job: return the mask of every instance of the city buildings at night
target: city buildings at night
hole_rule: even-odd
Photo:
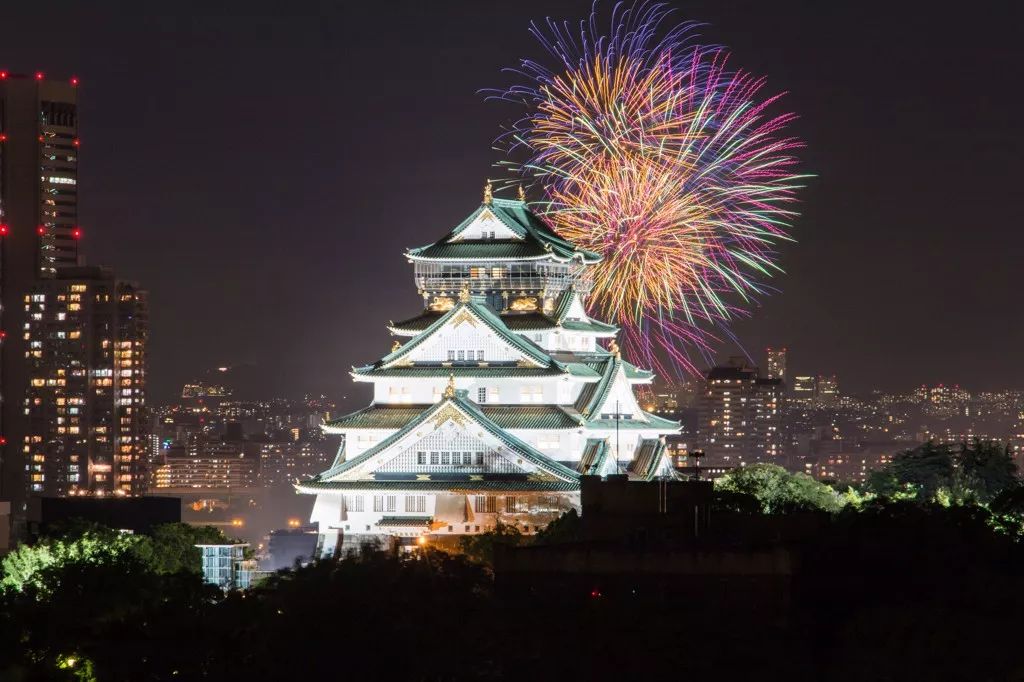
[[[827,406],[836,404],[839,398],[838,378],[834,375],[826,376],[820,374],[817,378],[815,388],[815,401],[821,405]]]
[[[259,485],[259,473],[260,459],[258,455],[245,451],[240,444],[215,442],[191,452],[182,447],[170,448],[164,452],[152,475],[152,492],[159,494],[199,495],[208,494],[251,494]]]
[[[783,400],[783,384],[781,379],[760,376],[757,368],[747,365],[742,358],[732,358],[728,366],[714,367],[708,372],[699,405],[697,445],[706,455],[708,465],[740,466],[756,462],[768,462],[781,463],[784,441],[782,428]]]
[[[21,449],[26,460],[30,493],[61,496],[85,493],[138,495],[146,491],[149,417],[146,401],[146,370],[149,327],[146,293],[133,283],[116,279],[110,270],[93,267],[63,267],[53,277],[37,280],[21,304],[27,319],[23,335],[28,347],[25,360],[31,374],[23,405],[28,427]]]
[[[373,385],[373,403],[363,410],[325,423],[324,432],[343,437],[333,467],[295,486],[300,493],[317,495],[311,520],[319,525],[322,553],[328,555],[368,538],[400,537],[402,542],[439,542],[492,529],[500,520],[532,533],[579,503],[580,475],[621,473],[647,481],[671,471],[663,437],[678,431],[677,423],[643,411],[634,394],[634,386],[650,384],[654,375],[623,360],[614,339],[618,329],[588,316],[584,302],[591,285],[588,267],[601,259],[560,238],[532,213],[526,201],[493,198],[488,184],[482,204],[438,242],[407,251],[425,309],[416,317],[388,326],[397,338],[390,353],[371,364],[352,369],[353,379]]]
[[[788,382],[787,367],[787,348],[766,348],[767,364],[767,378],[774,379],[780,379]]]
[[[0,270],[0,330],[4,331],[0,353],[0,387],[2,391],[0,426],[4,444],[0,445],[0,498],[11,500],[14,518],[22,518],[30,486],[24,444],[30,434],[25,402],[30,376],[28,340],[22,332],[27,321],[24,298],[39,279],[55,277],[60,268],[79,264],[78,246],[81,230],[78,226],[78,122],[76,81],[59,81],[46,78],[44,74],[17,74],[1,71],[0,76],[0,246],[3,255]]]
[[[15,517],[22,521],[28,495],[139,494],[145,491],[147,435],[146,374],[148,335],[147,296],[136,284],[118,279],[109,269],[86,267],[80,249],[83,232],[79,223],[78,188],[79,125],[77,79],[62,81],[49,79],[43,74],[21,75],[0,71],[0,243],[2,247],[0,290],[2,301],[0,383],[2,390],[2,444],[0,496],[12,500]]]
[[[814,399],[816,394],[816,378],[813,376],[804,375],[794,376],[791,386],[791,401],[796,404],[805,405],[810,405]]]

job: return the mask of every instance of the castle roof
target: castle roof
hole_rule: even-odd
[[[453,410],[463,419],[468,419],[475,426],[490,434],[517,456],[528,462],[538,469],[542,480],[555,480],[572,483],[579,479],[576,472],[548,457],[527,443],[509,433],[491,419],[476,405],[467,399],[464,391],[454,391],[436,404],[429,406],[394,433],[356,457],[338,464],[311,480],[316,481],[332,481],[380,455],[417,428],[432,420],[453,418]]]
[[[554,232],[522,201],[494,198],[488,203],[484,203],[445,236],[432,244],[407,250],[406,255],[412,260],[433,260],[440,261],[463,260],[483,261],[496,260],[543,260],[548,259],[563,262],[575,260],[585,263],[598,263],[602,258],[600,254],[580,249]],[[495,220],[506,229],[508,237],[500,239],[459,239],[461,235],[481,217]]]
[[[569,318],[569,313],[572,309],[574,300],[580,295],[570,288],[559,295],[554,311],[549,315],[539,311],[527,312],[507,312],[499,315],[500,320],[510,331],[517,332],[550,331],[558,329],[580,332],[587,332],[604,337],[614,336],[618,331],[618,326],[605,323],[586,316]],[[426,329],[445,314],[437,311],[426,310],[417,316],[395,323],[390,323],[388,328],[393,334],[405,336],[415,335]]]

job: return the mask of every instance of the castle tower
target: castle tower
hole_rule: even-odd
[[[436,243],[407,251],[423,306],[419,315],[387,327],[398,340],[388,355],[350,372],[355,381],[373,383],[373,403],[365,409],[323,424],[325,433],[343,437],[332,468],[295,486],[300,493],[317,495],[311,519],[319,523],[323,556],[370,539],[397,537],[402,544],[450,542],[463,535],[485,532],[500,522],[513,524],[531,534],[579,503],[579,476],[621,473],[645,481],[670,472],[662,436],[679,432],[678,424],[644,412],[635,399],[634,386],[651,383],[654,375],[623,360],[614,341],[617,328],[589,317],[584,300],[591,287],[588,267],[600,261],[601,255],[579,249],[550,230],[523,201],[495,198],[487,187],[481,205]]]

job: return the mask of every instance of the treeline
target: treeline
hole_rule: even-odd
[[[706,678],[858,680],[1024,680],[1024,660],[1018,655],[1016,621],[1024,605],[1021,484],[1008,452],[986,443],[947,448],[928,445],[902,454],[863,486],[829,485],[767,465],[748,467],[720,481],[714,504],[735,513],[779,515],[813,511],[830,519],[818,534],[793,550],[797,573],[785,613],[765,613],[756,609],[681,603],[638,592],[595,597],[589,590],[566,594],[556,603],[527,594],[497,594],[486,560],[495,543],[526,541],[508,528],[466,547],[470,554],[452,555],[427,549],[407,559],[377,550],[280,573],[252,590],[225,594],[200,582],[198,555],[189,553],[203,531],[175,526],[135,539],[98,528],[73,528],[5,558],[0,586],[0,679],[111,680],[293,679],[313,676],[334,679],[438,680]],[[571,540],[580,519],[571,513],[542,533],[539,542]]]

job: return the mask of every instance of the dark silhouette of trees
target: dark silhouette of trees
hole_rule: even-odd
[[[360,554],[280,572],[252,590],[226,594],[202,583],[186,550],[210,531],[173,527],[144,540],[98,528],[73,529],[28,548],[57,561],[29,562],[28,578],[0,592],[0,679],[111,680],[295,679],[301,677],[413,680],[593,679],[696,679],[961,680],[1024,680],[1017,647],[1016,622],[1024,604],[1024,493],[1003,449],[973,442],[960,448],[925,447],[901,457],[885,472],[896,493],[834,508],[835,494],[771,469],[755,471],[716,491],[715,508],[768,516],[812,507],[823,522],[782,545],[792,558],[793,573],[773,612],[742,595],[730,600],[679,599],[668,580],[664,592],[623,589],[538,591],[529,586],[512,594],[496,589],[482,542],[475,560],[426,548],[406,557],[370,547]],[[570,512],[538,536],[535,543],[577,541],[580,517]],[[688,576],[679,585],[714,588],[716,576]],[[513,532],[489,537],[490,552],[496,542],[527,542]],[[782,590],[735,583],[736,590]]]

